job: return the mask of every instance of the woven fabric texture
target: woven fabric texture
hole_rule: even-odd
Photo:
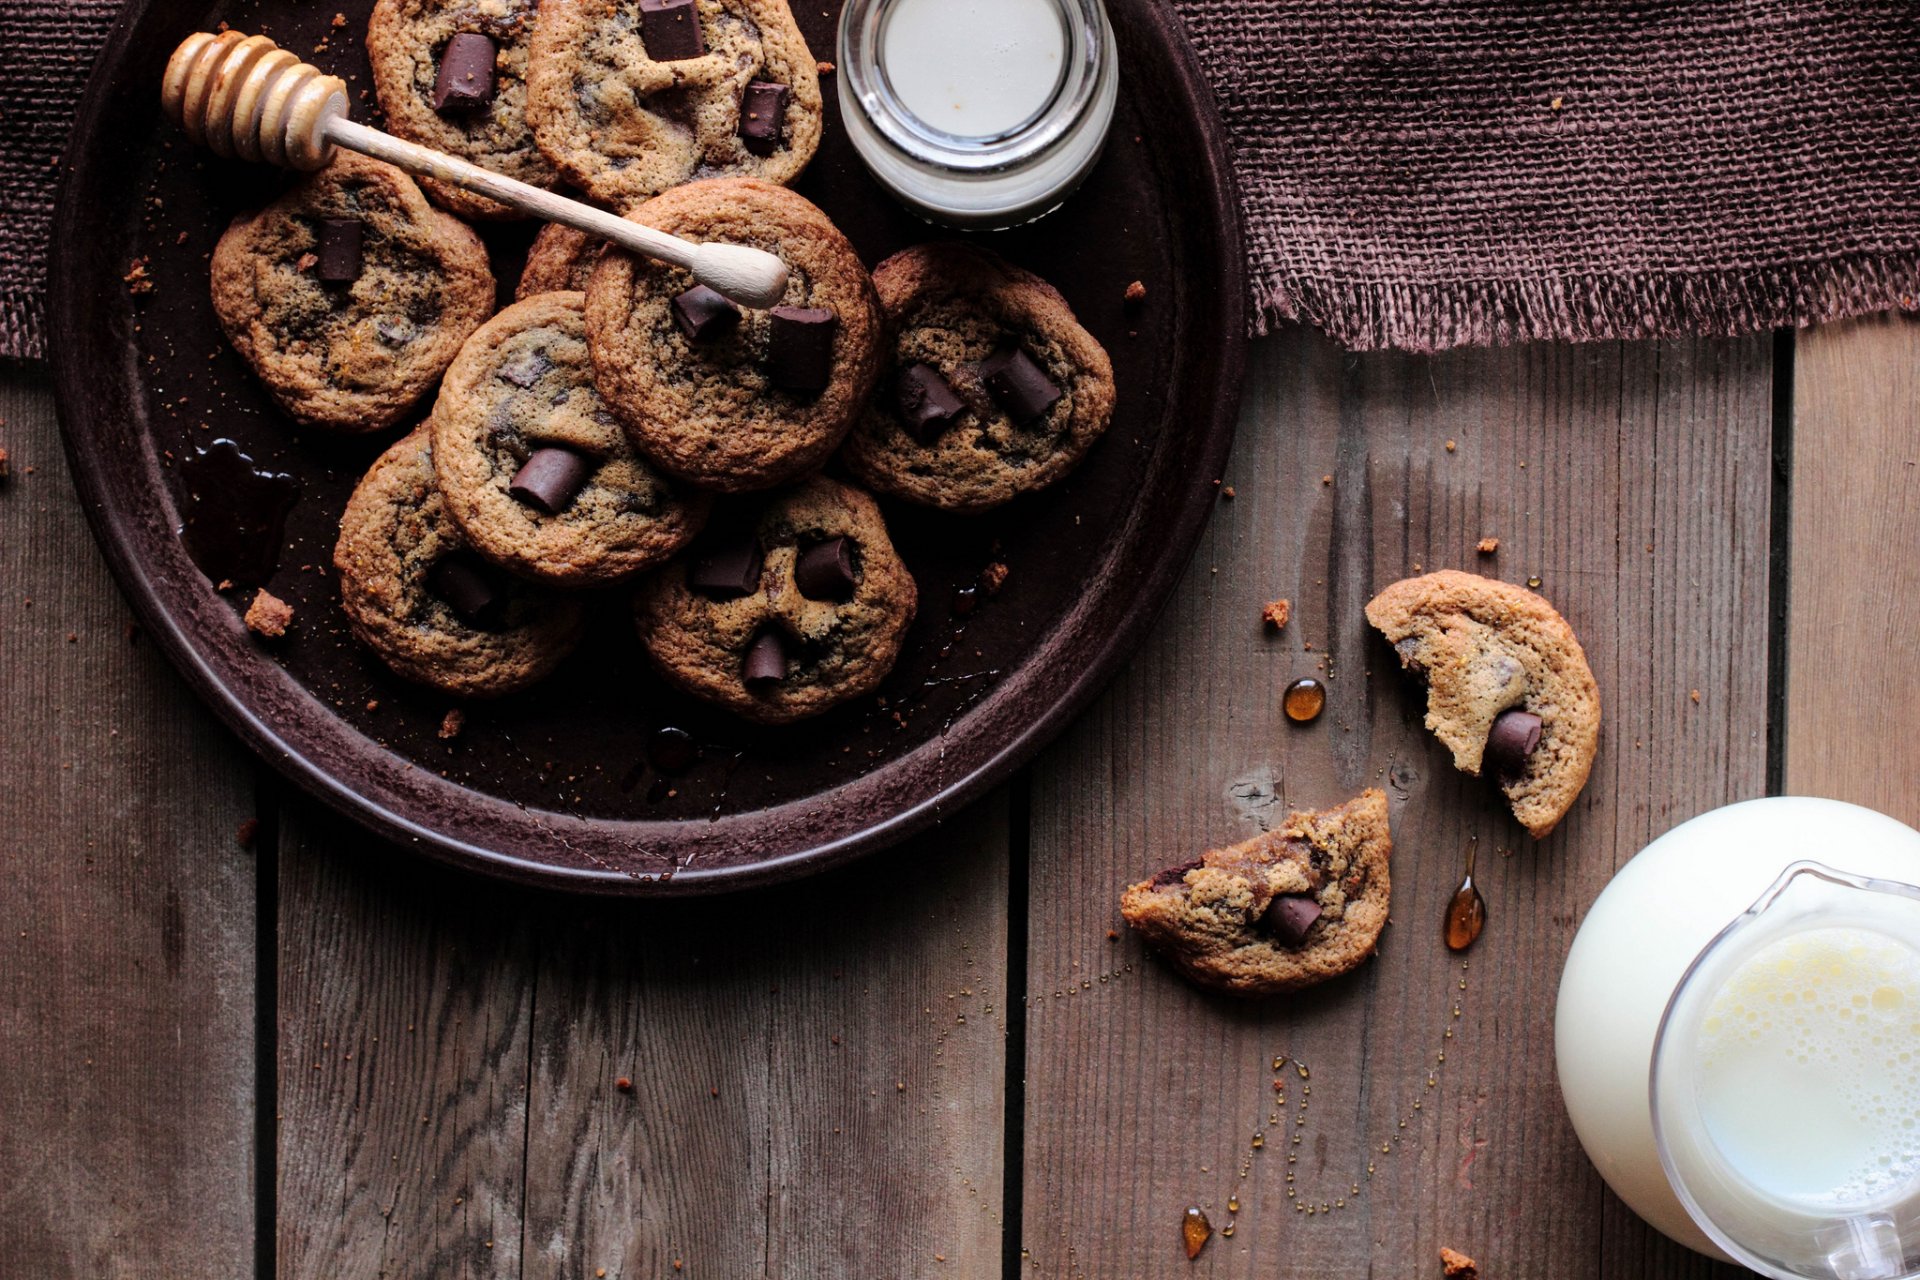
[[[1433,350],[1464,344],[1751,332],[1912,305],[1920,293],[1920,3],[1888,0],[1176,0],[1232,135],[1259,327],[1293,319],[1320,326],[1349,347]]]
[[[59,162],[84,82],[119,7],[118,0],[66,0],[38,5],[27,0],[0,0],[0,180],[0,357],[37,360],[45,356],[43,290]]]
[[[1920,294],[1920,4],[1894,0],[1177,0],[1233,138],[1259,330],[1290,319],[1315,324],[1352,348],[1440,349],[1461,344],[1749,332],[1914,305]],[[117,0],[0,1],[0,293],[0,357],[44,356],[41,298],[59,152],[87,71],[118,6]]]

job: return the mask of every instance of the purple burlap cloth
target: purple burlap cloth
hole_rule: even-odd
[[[1471,343],[1747,332],[1913,305],[1920,294],[1920,3],[1885,0],[1176,0],[1213,86],[1234,145],[1259,329],[1287,319],[1314,323],[1350,347],[1430,350]],[[0,1],[0,356],[44,356],[40,298],[58,155],[85,73],[117,5],[114,0]]]

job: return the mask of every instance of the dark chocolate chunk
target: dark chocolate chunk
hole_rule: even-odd
[[[857,582],[854,569],[852,539],[841,536],[811,547],[800,553],[795,562],[794,575],[795,582],[802,595],[810,599],[844,602],[851,598]]]
[[[1063,392],[1025,351],[1018,347],[1004,347],[993,353],[980,367],[981,376],[995,399],[1017,424],[1026,425],[1040,418],[1062,397]]]
[[[749,83],[743,97],[738,133],[747,151],[760,156],[769,156],[779,147],[790,90],[787,85],[757,80]]]
[[[833,346],[837,316],[829,309],[779,306],[772,309],[770,339],[767,357],[769,376],[775,386],[788,390],[818,393],[829,384],[833,358]]]
[[[507,595],[497,582],[495,574],[476,557],[466,553],[456,552],[434,565],[427,575],[428,589],[447,604],[462,620],[475,627],[488,628],[498,625],[504,614]]]
[[[1504,778],[1517,777],[1524,771],[1527,759],[1538,747],[1541,735],[1542,722],[1540,716],[1518,709],[1502,712],[1493,722],[1484,751],[1484,761],[1495,775]]]
[[[508,492],[513,498],[556,516],[568,507],[586,483],[593,469],[591,461],[583,455],[562,447],[547,446],[537,449],[519,469],[509,484]]]
[[[487,35],[476,33],[460,33],[452,36],[441,55],[431,101],[434,110],[441,113],[469,111],[484,108],[494,98],[496,46]]]
[[[937,369],[925,363],[917,363],[902,371],[896,381],[897,404],[908,433],[922,443],[930,443],[955,421],[966,407]]]
[[[720,293],[704,285],[696,286],[675,296],[671,303],[672,314],[677,325],[690,342],[700,343],[713,340],[736,327],[742,318],[740,310]]]
[[[364,226],[359,220],[327,218],[320,221],[317,232],[315,276],[319,280],[332,283],[349,283],[357,279],[362,272]]]
[[[545,350],[523,351],[502,365],[497,375],[521,389],[530,389],[543,376],[555,367]]]
[[[1160,888],[1183,882],[1187,873],[1204,865],[1204,860],[1196,860],[1166,869],[1156,874],[1149,883],[1149,888]]]
[[[1308,931],[1322,913],[1322,908],[1312,896],[1301,894],[1278,895],[1270,902],[1263,916],[1264,924],[1287,946],[1299,946],[1304,940]]]
[[[707,50],[695,0],[640,0],[641,35],[647,57],[657,62],[684,60],[702,56]]]
[[[770,629],[761,632],[748,649],[743,666],[743,680],[749,689],[761,688],[783,682],[787,671],[787,657],[784,644],[778,631]]]
[[[759,588],[763,565],[763,549],[749,529],[730,539],[706,537],[695,547],[687,576],[688,589],[714,600],[726,600],[751,594]]]

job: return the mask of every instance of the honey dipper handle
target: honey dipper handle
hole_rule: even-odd
[[[787,285],[787,270],[779,258],[765,251],[729,244],[702,244],[688,241],[436,151],[394,137],[338,115],[326,121],[323,128],[327,141],[387,162],[405,170],[457,186],[542,219],[563,224],[604,239],[625,250],[685,268],[701,282],[737,302],[759,309],[778,304]]]

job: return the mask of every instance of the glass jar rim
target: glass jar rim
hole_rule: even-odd
[[[910,159],[954,170],[977,172],[1016,168],[1044,154],[1065,138],[1097,98],[1109,37],[1100,0],[1049,0],[1061,14],[1067,56],[1050,96],[1025,120],[1000,133],[979,137],[955,135],[927,123],[908,109],[884,72],[878,46],[881,21],[897,0],[849,0],[842,11],[839,38],[842,65],[837,69],[857,106],[883,142]]]

